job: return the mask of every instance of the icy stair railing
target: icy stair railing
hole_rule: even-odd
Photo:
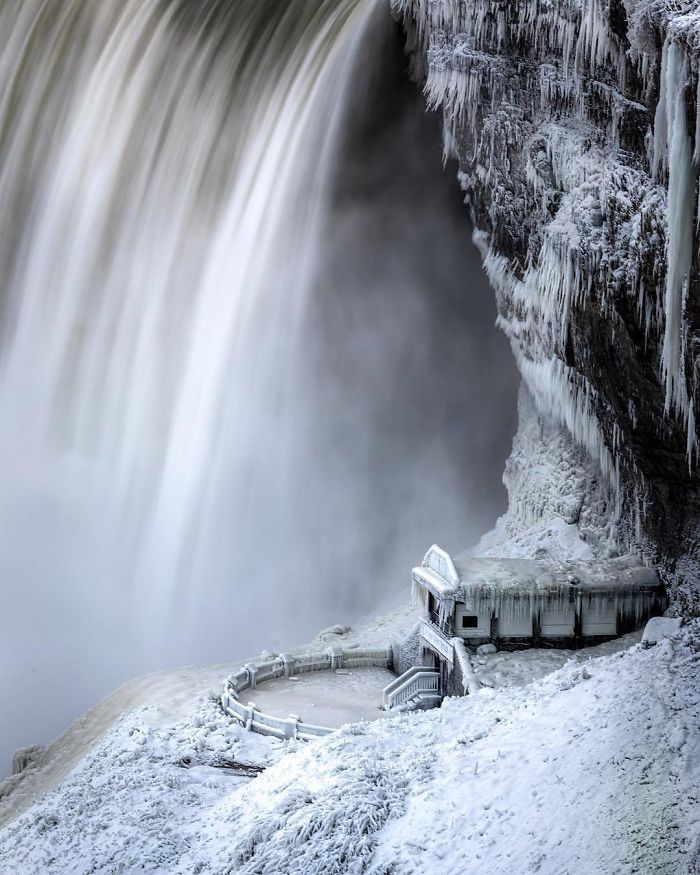
[[[414,666],[407,671],[386,687],[383,691],[383,709],[388,711],[406,704],[415,698],[428,695],[439,696],[439,672],[423,666]]]
[[[307,740],[331,734],[335,729],[303,722],[301,717],[294,715],[284,718],[268,715],[257,709],[253,701],[244,706],[239,700],[239,694],[246,690],[255,688],[266,681],[309,673],[341,669],[380,668],[391,669],[393,664],[392,647],[382,648],[330,648],[324,652],[298,655],[284,654],[261,662],[249,663],[226,679],[221,701],[224,712],[242,724],[247,730],[284,739],[300,739]]]
[[[439,697],[439,673],[424,666],[414,666],[407,671],[387,686],[383,692],[383,710],[391,710],[402,706],[414,699],[424,697]],[[473,694],[481,689],[481,685],[475,674],[469,654],[462,640],[458,638],[452,638],[447,645],[452,648],[454,659],[459,669],[458,677],[461,677],[462,690],[464,695]]]
[[[475,693],[481,689],[481,685],[475,674],[470,657],[462,640],[454,637],[451,641],[454,651],[455,657],[461,673],[463,690],[464,695]]]

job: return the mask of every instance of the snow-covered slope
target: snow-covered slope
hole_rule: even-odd
[[[583,490],[553,478],[535,483],[532,475],[514,500],[516,525],[525,502],[542,507],[568,501],[560,486],[565,485],[575,501],[598,492],[603,479],[609,490],[602,532],[582,519],[585,538],[592,544],[636,546],[662,567],[681,608],[698,607],[700,487],[698,460],[697,358],[700,338],[700,283],[698,271],[697,180],[700,163],[699,83],[700,1],[692,0],[392,0],[395,14],[405,23],[415,76],[424,83],[428,103],[444,112],[445,153],[456,159],[487,271],[497,295],[501,326],[507,335],[541,421],[543,453],[552,446],[553,429],[567,431],[570,446],[558,439],[557,455],[572,458],[568,468],[582,470],[579,447],[584,449],[596,466]],[[532,446],[531,433],[518,437]],[[570,508],[565,507],[557,515],[567,518]]]
[[[89,710],[52,743],[44,748],[30,748],[28,757],[21,750],[16,757],[24,766],[20,772],[0,783],[0,826],[18,816],[44,794],[53,790],[79,762],[94,749],[121,718],[143,708],[149,709],[149,726],[169,726],[192,714],[203,700],[213,696],[219,699],[224,679],[240,668],[241,662],[209,666],[189,666],[178,670],[156,672],[124,684]],[[313,641],[287,651],[292,654],[316,652],[338,642],[347,647],[378,647],[392,641],[402,642],[417,620],[416,608],[394,595],[378,603],[379,615],[363,619],[356,627],[338,625],[321,631]]]
[[[0,783],[0,825],[17,815],[43,794],[53,789],[92,749],[123,715],[148,705],[159,719],[172,722],[190,713],[194,702],[220,686],[223,678],[236,668],[238,664],[207,667],[190,667],[171,672],[158,672],[124,684],[88,711],[51,744],[44,748],[33,749],[31,758],[22,771]]]
[[[103,873],[255,873],[261,875],[352,873],[490,873],[535,872],[562,875],[607,875],[611,873],[679,873],[684,871],[700,821],[700,698],[695,681],[700,664],[700,622],[674,639],[585,662],[573,661],[544,679],[522,688],[482,691],[467,698],[448,700],[439,711],[401,715],[377,724],[358,724],[314,744],[277,742],[247,734],[224,717],[214,699],[201,699],[186,713],[168,721],[152,707],[142,707],[122,718],[57,788],[0,831],[0,872],[16,875],[81,875]],[[264,768],[242,770],[231,762]]]

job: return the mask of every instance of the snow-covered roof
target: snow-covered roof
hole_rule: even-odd
[[[636,556],[629,555],[613,559],[558,562],[528,559],[475,558],[467,554],[461,554],[450,560],[456,576],[449,580],[443,574],[445,552],[439,548],[431,548],[426,555],[422,566],[414,570],[414,577],[439,595],[457,599],[466,597],[514,594],[512,595],[559,596],[566,592],[604,593],[610,595],[626,593],[654,593],[661,588],[659,576],[654,568],[644,566]]]

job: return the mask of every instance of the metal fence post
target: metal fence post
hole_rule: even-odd
[[[256,679],[258,671],[258,667],[253,663],[245,664],[245,669],[248,673],[249,681],[250,688],[256,688]]]
[[[298,739],[299,731],[299,724],[302,722],[300,717],[298,715],[290,714],[289,716],[289,720],[292,721],[292,739]]]
[[[256,709],[255,703],[251,702],[248,703],[249,713],[246,722],[246,730],[252,731],[252,725],[254,720],[254,716]]]
[[[342,667],[343,661],[343,653],[342,648],[334,648],[332,647],[327,650],[327,653],[330,658],[330,669],[334,670]]]
[[[294,669],[296,661],[295,657],[294,657],[289,654],[282,653],[279,658],[283,664],[284,670],[284,677],[287,678],[291,677],[294,673]]]

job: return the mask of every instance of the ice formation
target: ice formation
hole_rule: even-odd
[[[684,331],[684,299],[687,294],[693,254],[693,222],[696,202],[695,191],[697,172],[692,153],[692,145],[687,128],[686,87],[689,76],[689,66],[683,50],[674,39],[664,45],[659,100],[655,121],[654,158],[654,172],[658,176],[662,169],[668,171],[668,225],[667,254],[668,262],[664,308],[665,322],[662,362],[666,386],[665,408],[667,412],[673,409],[679,412],[688,420],[690,412],[687,384],[685,376]],[[688,446],[690,463],[695,447],[695,436],[689,433]]]
[[[677,573],[677,556],[694,545],[693,522],[699,509],[695,347],[698,250],[698,168],[700,164],[700,4],[695,0],[682,5],[670,0],[529,0],[516,4],[495,0],[392,0],[393,13],[405,24],[415,77],[422,80],[428,105],[444,112],[446,154],[459,163],[459,178],[471,210],[485,267],[497,296],[500,326],[508,336],[525,383],[544,422],[563,427],[592,458],[609,488],[609,513],[622,548],[635,546],[662,563],[668,580],[693,600],[691,575]],[[677,489],[675,502],[690,507],[676,518],[667,501],[667,480]]]
[[[469,553],[458,555],[453,560],[438,547],[434,545],[425,556],[422,567],[414,570],[414,588],[417,576],[423,586],[428,585],[432,591],[439,594],[439,623],[444,624],[456,600],[480,614],[484,613],[509,620],[517,616],[530,616],[545,603],[558,610],[573,604],[575,600],[614,606],[626,628],[636,628],[643,619],[663,611],[667,603],[656,570],[645,566],[638,557],[632,555],[595,560],[588,556],[582,559],[565,558],[554,561],[543,561],[544,557],[526,558],[522,556],[509,558],[475,557]],[[446,574],[446,558],[451,570]]]

